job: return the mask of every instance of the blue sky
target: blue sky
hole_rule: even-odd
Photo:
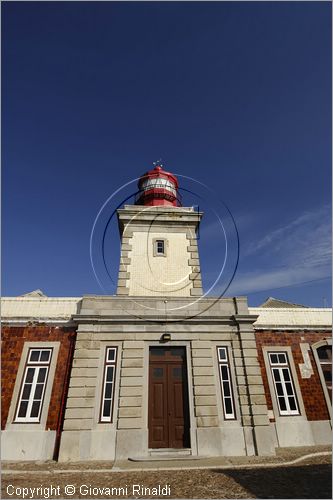
[[[331,2],[4,2],[2,6],[2,245],[2,295],[19,295],[40,287],[48,296],[76,296],[102,293],[90,265],[89,243],[92,226],[99,209],[113,192],[151,167],[153,162],[162,156],[166,168],[180,175],[181,186],[200,195],[199,201],[183,191],[184,204],[199,204],[204,213],[199,242],[205,288],[214,281],[224,257],[224,242],[212,209],[225,203],[236,221],[240,240],[239,265],[228,294],[248,295],[250,305],[259,305],[268,295],[314,306],[331,306]],[[116,278],[119,248],[116,224],[112,221],[106,246],[111,274]],[[230,267],[225,278],[226,284],[235,263],[235,234],[230,234]],[[133,183],[118,195],[119,202],[136,190]],[[216,193],[213,204],[209,191],[194,181],[201,182]],[[214,293],[222,292],[224,283],[217,283]],[[114,286],[109,281],[106,292],[114,294]]]

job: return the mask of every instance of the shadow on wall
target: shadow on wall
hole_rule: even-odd
[[[259,498],[293,499],[302,498],[321,499],[332,498],[332,468],[331,464],[317,464],[315,465],[309,465],[286,467],[252,469],[230,470],[214,470],[215,473],[228,476],[245,489],[250,495]]]

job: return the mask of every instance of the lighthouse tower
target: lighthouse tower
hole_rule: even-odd
[[[118,219],[121,238],[121,253],[117,291],[117,295],[123,295],[143,297],[152,296],[159,296],[186,297],[202,295],[202,287],[200,266],[197,241],[197,231],[202,215],[192,207],[182,207],[178,188],[178,181],[175,175],[164,170],[161,163],[157,163],[155,167],[141,176],[138,182],[138,190],[135,205],[126,205],[118,211]]]

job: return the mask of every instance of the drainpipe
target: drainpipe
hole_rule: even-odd
[[[70,332],[69,335],[69,342],[70,342],[67,360],[62,394],[59,415],[57,424],[55,445],[54,449],[53,460],[57,461],[58,459],[60,446],[61,436],[63,428],[64,418],[67,398],[69,386],[70,374],[74,352],[75,346],[76,336],[76,332]]]

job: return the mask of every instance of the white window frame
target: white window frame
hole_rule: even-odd
[[[294,382],[288,359],[288,355],[287,351],[267,351],[268,358],[275,394],[278,410],[281,416],[295,416],[301,415]],[[291,409],[289,399],[291,396],[294,400],[296,409]],[[283,397],[285,403],[286,409],[281,409],[280,402],[280,397]],[[279,395],[277,389],[277,383],[281,384],[283,395]],[[289,383],[292,390],[292,394],[288,394],[287,387]],[[276,380],[274,373],[279,373],[279,381]],[[288,372],[289,380],[286,380],[285,373],[286,369]],[[276,362],[271,358],[276,355],[277,360]]]
[[[332,347],[332,338],[327,338],[329,339],[324,339],[315,343],[311,345],[311,348],[313,353],[317,368],[322,387],[324,394],[329,414],[332,419],[332,405],[328,391],[322,368],[321,367],[321,362],[319,358],[317,350],[321,347],[325,346],[329,346]]]
[[[113,415],[114,399],[116,379],[117,353],[118,349],[117,346],[107,346],[105,350],[104,370],[103,375],[102,393],[101,402],[100,413],[100,417],[99,421],[102,423],[112,423]],[[104,402],[110,400],[110,414],[105,416],[103,413],[104,411]],[[111,397],[105,398],[106,388],[108,383],[112,383]],[[109,366],[113,368],[113,377],[111,382],[107,380],[108,370]],[[114,355],[112,359],[109,359],[109,355],[112,351]]]
[[[53,350],[54,349],[46,347],[44,348],[30,348],[28,352],[26,364],[22,380],[20,394],[17,404],[14,422],[23,423],[39,423],[40,421],[44,400],[45,391],[47,386],[50,365],[51,365]],[[41,395],[39,399],[35,399],[37,385],[38,379],[41,369],[46,369],[45,376],[43,382],[39,382],[39,384],[43,384]],[[31,415],[33,403],[40,400],[38,415],[33,418]],[[28,401],[27,409],[25,416],[19,416],[20,409],[22,401]],[[23,399],[24,390],[27,385],[31,385],[31,387],[28,399]],[[33,375],[31,384],[26,382],[28,371],[33,369]],[[41,354],[43,351],[49,352],[49,357],[47,361],[41,361]],[[40,351],[37,361],[31,361],[32,353]]]
[[[223,406],[224,420],[236,420],[236,414],[234,397],[233,386],[231,375],[229,359],[228,350],[227,346],[217,346],[217,351],[218,367],[220,384],[221,388]],[[231,404],[232,411],[227,413],[226,402],[227,399],[230,400]],[[225,367],[227,371],[228,379],[223,379],[222,372],[222,367]],[[225,395],[224,387],[223,383],[227,383],[229,387],[229,395]]]
[[[168,243],[167,239],[166,239],[162,237],[155,237],[157,238],[153,238],[153,256],[156,257],[166,257],[167,253],[167,247]],[[163,242],[163,252],[159,252],[158,249],[158,244],[159,242]]]
[[[10,405],[5,430],[24,430],[31,431],[32,429],[45,430],[46,428],[47,421],[51,396],[57,364],[58,355],[60,347],[60,341],[41,341],[37,342],[31,341],[25,341],[23,345],[21,356],[19,363]],[[31,348],[38,350],[53,349],[51,362],[49,368],[47,381],[45,389],[43,402],[39,422],[33,422],[15,421],[16,412],[24,378],[27,359]]]

